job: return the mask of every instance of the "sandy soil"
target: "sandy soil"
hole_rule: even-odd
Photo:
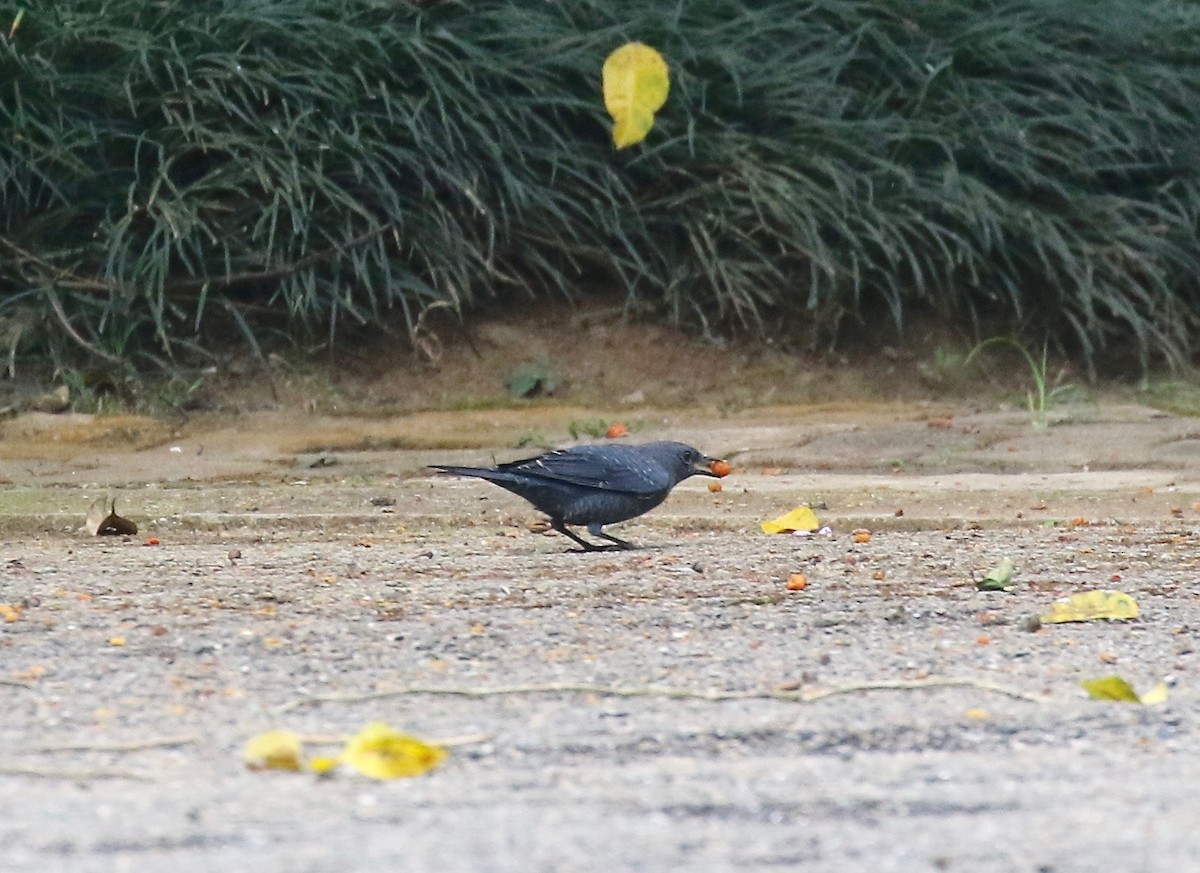
[[[656,382],[632,399],[595,385],[526,408],[476,408],[430,410],[432,393],[447,398],[455,367],[430,373],[415,398],[344,373],[317,391],[308,375],[281,402],[249,401],[184,421],[137,417],[22,414],[0,424],[0,602],[10,605],[0,629],[0,784],[0,868],[6,871],[747,870],[1156,871],[1192,869],[1200,855],[1197,528],[1200,512],[1200,423],[1100,392],[1087,405],[1059,408],[1043,430],[986,394],[948,399],[913,387],[847,401],[782,385],[770,404],[688,403],[706,390],[682,377],[679,397]],[[516,458],[522,437],[566,442],[571,422],[617,418],[637,425],[633,439],[682,438],[738,466],[717,495],[693,479],[656,512],[618,528],[643,549],[578,555],[563,538],[529,531],[530,508],[487,483],[428,477],[426,462]],[[390,782],[244,770],[240,750],[249,736],[277,726],[332,740],[375,719],[452,746],[449,760],[424,778]],[[1030,621],[1060,596],[1091,589],[1121,589],[1139,601],[1138,621],[1042,626]],[[1170,698],[1156,707],[1088,700],[1078,682],[1117,672],[1142,691],[1164,680]],[[135,538],[91,538],[80,530],[89,503],[104,495],[141,527]],[[758,523],[807,501],[832,529],[828,537],[765,536]],[[1017,565],[1010,592],[980,592],[973,581],[1006,556]],[[716,353],[659,346],[687,374]],[[770,390],[761,368],[736,385]],[[747,367],[799,366],[782,355]],[[805,573],[807,589],[788,592],[786,578]]]

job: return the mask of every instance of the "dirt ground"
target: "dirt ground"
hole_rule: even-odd
[[[230,372],[202,409],[185,417],[19,413],[0,430],[0,697],[0,871],[583,871],[787,869],[821,871],[1185,871],[1200,859],[1200,587],[1200,422],[1112,386],[1050,411],[1050,427],[1035,428],[1009,383],[947,387],[946,357],[889,352],[870,365],[679,339],[660,329],[592,317],[563,330],[484,324],[469,355],[450,333],[433,341],[421,360],[362,357],[340,366]],[[632,552],[572,553],[565,538],[530,531],[535,515],[521,500],[484,483],[428,476],[426,463],[507,460],[594,428],[597,420],[629,423],[633,440],[680,438],[736,464],[719,494],[690,479],[653,513],[614,529],[643,546]],[[448,760],[423,778],[393,781],[245,770],[240,750],[254,733],[282,727],[310,736],[313,755],[376,719],[449,747]],[[1120,589],[1138,600],[1138,620],[1036,626],[1055,599],[1091,589]],[[520,404],[504,397],[503,376],[528,363],[563,362],[554,396]],[[1169,699],[1155,706],[1089,700],[1078,683],[1115,673],[1143,691],[1164,681]],[[91,537],[81,530],[89,505],[104,496],[140,526],[136,537]],[[831,532],[813,537],[763,534],[759,522],[809,502]],[[1016,564],[1010,591],[979,591],[975,581],[1004,557]],[[806,574],[805,590],[786,590],[792,573]]]

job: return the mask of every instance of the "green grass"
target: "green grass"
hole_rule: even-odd
[[[711,335],[739,328],[834,343],[860,320],[903,322],[914,306],[963,322],[1047,330],[1089,362],[1109,355],[1183,362],[1196,340],[1200,265],[1200,5],[1157,0],[1011,0],[983,3],[886,0],[611,2],[414,2],[286,0],[64,0],[28,7],[14,35],[6,36],[21,6],[0,4],[0,249],[0,324],[30,325],[15,340],[20,360],[47,355],[120,371],[202,357],[236,337],[253,346],[308,329],[334,343],[355,325],[399,322],[413,335],[433,308],[465,313],[483,301],[515,295],[577,295],[619,287],[627,303]],[[645,144],[614,153],[598,91],[599,70],[607,52],[631,38],[658,46],[672,66],[672,94]]]
[[[1048,410],[1053,404],[1074,394],[1076,390],[1072,383],[1059,384],[1050,372],[1048,358],[1048,343],[1043,343],[1040,358],[1035,356],[1025,345],[1012,337],[992,337],[977,344],[969,353],[963,362],[963,369],[968,368],[984,350],[998,346],[1010,348],[1017,352],[1025,365],[1031,381],[1031,387],[1026,390],[1026,401],[1032,427],[1043,430],[1049,425]]]

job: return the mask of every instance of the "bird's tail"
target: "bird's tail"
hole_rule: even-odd
[[[516,494],[524,494],[528,488],[529,477],[505,470],[498,470],[489,466],[451,466],[444,464],[430,464],[430,469],[435,470],[449,476],[472,476],[476,478],[482,478]]]
[[[462,476],[480,478],[499,483],[515,481],[519,478],[510,473],[492,468],[486,468],[463,466],[439,465],[428,465],[429,469],[448,475]]]
[[[479,468],[473,467],[432,464],[427,467],[437,472],[451,475],[474,476],[486,472],[486,468]]]

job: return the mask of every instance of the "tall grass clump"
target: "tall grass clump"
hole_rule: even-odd
[[[1160,0],[1001,0],[985,3],[888,0],[601,2],[310,0],[62,0],[26,10],[0,3],[0,346],[76,351],[122,365],[203,351],[217,334],[234,328],[252,344],[269,328],[373,323],[399,311],[411,332],[434,307],[463,311],[483,299],[512,291],[572,296],[608,285],[699,329],[807,330],[832,340],[847,317],[903,320],[912,307],[1056,334],[1090,361],[1108,344],[1128,345],[1142,359],[1183,360],[1197,334],[1200,260],[1200,5]],[[654,44],[672,64],[672,95],[644,145],[613,151],[598,91],[599,69],[608,51],[631,38]]]

